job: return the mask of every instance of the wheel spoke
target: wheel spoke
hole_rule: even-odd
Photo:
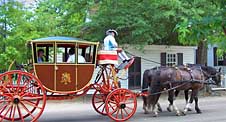
[[[127,110],[125,109],[123,109],[127,115],[128,117],[129,115],[129,114]]]
[[[13,106],[13,110],[12,117],[12,121],[14,122],[14,119],[16,110],[16,106],[14,104]],[[11,114],[10,117],[8,118],[11,118]]]
[[[19,91],[21,82],[22,74],[18,74],[17,81],[16,80],[17,85],[16,92],[18,95]]]
[[[95,103],[102,103],[103,101],[104,100],[100,101],[95,101]]]
[[[127,101],[129,102],[125,102],[125,104],[134,104],[134,101]]]
[[[0,100],[0,103],[6,102],[10,102],[10,100]]]
[[[121,110],[121,114],[122,120],[124,118],[123,111],[124,110],[120,109]]]
[[[105,109],[105,107],[103,107],[101,112],[104,113]]]
[[[29,91],[30,88],[34,88],[34,89],[38,90],[38,88],[33,86],[34,85],[30,86],[22,91],[26,92],[25,91]],[[29,92],[27,92],[27,93],[28,93]]]
[[[125,107],[131,110],[133,110],[133,108],[127,106]]]
[[[35,118],[32,114],[24,104],[25,103],[21,102],[20,103],[22,106],[26,111],[29,115],[32,115],[30,116],[34,119]]]
[[[42,109],[42,107],[40,107],[34,104],[33,102],[27,100],[25,101],[20,101],[27,104],[33,107],[37,108]]]
[[[116,105],[113,106],[112,104],[108,103],[108,104],[112,109],[113,111],[114,109],[114,107],[118,106]]]
[[[12,104],[12,109],[10,111],[9,117],[10,119],[12,114],[14,107]]]
[[[22,121],[23,122],[24,122],[24,117],[22,115],[21,111],[19,107],[19,105],[17,105],[17,109],[19,114],[19,116]]]
[[[5,110],[8,105],[9,104],[4,105],[0,110],[1,110],[0,115],[1,115],[4,110]]]
[[[116,114],[116,118],[118,118],[119,111],[118,107],[116,110],[117,110]]]
[[[105,104],[103,103],[98,107],[96,108],[98,109]]]
[[[131,98],[132,99],[133,99],[133,95],[132,97],[129,93],[128,95],[125,95],[125,101],[126,101]]]
[[[112,100],[108,101],[113,104],[117,104],[116,101]]]
[[[116,103],[120,102],[117,100],[119,100],[118,95],[116,98],[116,95],[111,95],[113,96]]]
[[[24,87],[29,86],[30,82],[31,84],[32,79],[29,79],[29,81],[25,81],[23,85]],[[22,93],[26,91],[27,89],[28,88],[24,89],[23,88]]]
[[[2,122],[3,119],[4,121],[4,119],[10,110],[11,108],[12,110],[12,104],[7,110],[3,116],[1,117],[1,122]]]

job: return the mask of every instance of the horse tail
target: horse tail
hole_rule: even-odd
[[[145,70],[143,74],[142,87],[142,92],[148,91],[149,81],[149,76],[148,75],[150,70]]]

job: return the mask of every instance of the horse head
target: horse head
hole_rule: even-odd
[[[220,67],[218,71],[216,68],[209,66],[202,66],[203,67],[201,67],[203,71],[204,69],[204,75],[206,73],[208,76],[208,78],[212,78],[212,79],[215,83],[216,85],[220,85],[221,84],[222,76],[221,68]]]
[[[223,75],[221,71],[221,68],[217,69],[219,70],[215,70],[218,72],[211,78],[215,81],[216,85],[219,85],[217,86],[221,85],[221,82],[223,78]]]

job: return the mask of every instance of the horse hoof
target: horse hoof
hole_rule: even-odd
[[[188,111],[192,111],[192,109],[190,108],[188,108]]]
[[[181,113],[176,113],[176,116],[181,116]]]
[[[149,114],[149,112],[147,111],[145,111],[144,114]]]
[[[154,114],[153,117],[158,117],[158,114]]]
[[[167,106],[167,111],[170,112],[172,112],[172,110],[168,107]]]
[[[162,112],[164,111],[160,108],[158,108],[159,113],[160,112]]]
[[[186,114],[186,112],[182,112],[182,115],[185,116]]]
[[[201,110],[197,110],[197,112],[196,110],[197,114],[201,114],[202,113]]]

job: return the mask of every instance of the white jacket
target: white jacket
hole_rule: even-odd
[[[104,50],[113,50],[117,49],[118,45],[115,39],[112,35],[109,35],[105,37],[104,40]]]

